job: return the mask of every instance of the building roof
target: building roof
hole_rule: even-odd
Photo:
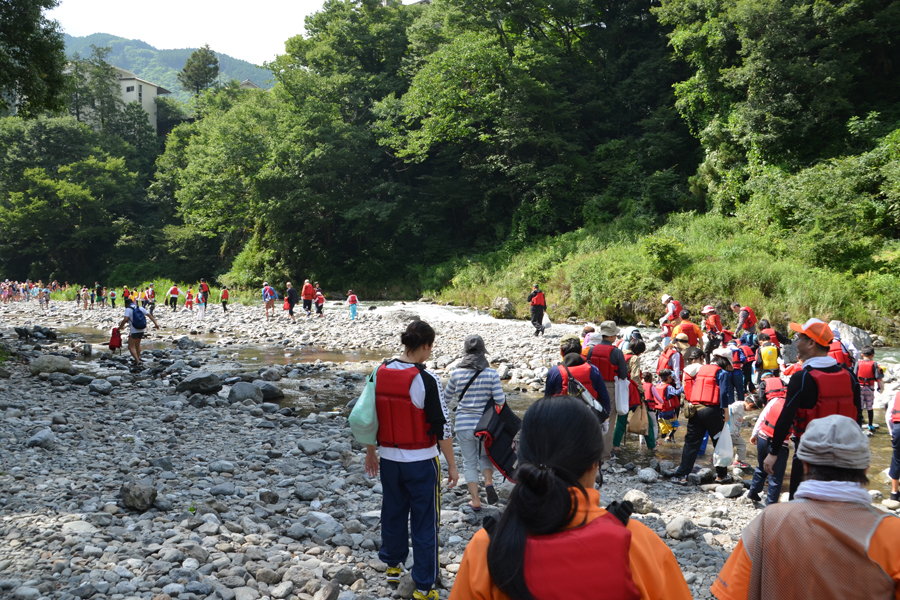
[[[117,66],[114,66],[117,72],[117,79],[122,80],[133,80],[141,82],[141,83],[153,86],[157,89],[157,95],[163,95],[170,94],[171,92],[159,85],[137,77],[135,73],[132,72]]]
[[[257,85],[249,79],[244,79],[239,85],[240,89],[263,89]]]

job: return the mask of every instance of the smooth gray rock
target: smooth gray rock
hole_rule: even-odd
[[[71,361],[67,358],[61,356],[49,355],[42,355],[30,363],[29,368],[32,375],[36,375],[40,373],[68,373],[71,367]]]
[[[317,499],[320,493],[319,490],[310,484],[305,482],[297,485],[294,493],[297,498],[304,501],[311,501]]]
[[[284,581],[274,587],[270,589],[270,595],[274,598],[280,600],[286,598],[290,595],[294,588],[294,584],[290,580]]]
[[[872,345],[872,338],[867,332],[857,327],[852,326],[837,320],[833,320],[829,322],[829,327],[836,329],[840,332],[841,341],[846,345],[853,344],[857,350],[861,350],[865,346]]]
[[[242,382],[235,383],[229,391],[228,400],[231,403],[241,403],[248,399],[258,404],[262,403],[264,399],[262,391],[260,387],[246,382]]]
[[[214,496],[230,495],[234,495],[236,491],[235,483],[227,482],[222,484],[217,485],[211,488],[210,494]]]
[[[90,391],[98,393],[102,395],[108,395],[112,392],[113,388],[112,384],[106,380],[97,378],[92,380],[89,385]]]
[[[735,483],[733,484],[728,484],[717,486],[715,492],[721,494],[727,498],[734,498],[740,496],[744,493],[744,486],[740,483]]]
[[[691,520],[681,516],[677,516],[665,526],[668,537],[679,540],[695,537],[700,533],[696,526]]]
[[[306,527],[300,523],[295,523],[288,527],[285,531],[285,536],[298,540],[308,535],[308,531]]]
[[[655,483],[659,481],[659,474],[655,470],[648,468],[644,468],[639,471],[638,475],[638,479],[643,483],[647,484],[651,484]]]
[[[52,429],[46,428],[39,431],[26,441],[26,447],[38,447],[49,450],[52,449],[56,446],[56,439]]]
[[[261,390],[264,400],[269,400],[278,399],[284,397],[284,392],[276,384],[262,380],[256,380],[252,383]]]
[[[157,496],[157,490],[152,486],[146,484],[136,483],[125,483],[120,490],[120,494],[126,507],[143,512],[151,507]]]
[[[318,441],[314,440],[299,440],[297,443],[298,448],[306,454],[311,455],[316,454],[325,450],[326,446],[322,443]]]
[[[178,393],[185,392],[207,394],[214,394],[221,390],[223,386],[218,375],[205,371],[199,371],[189,375],[175,387]]]
[[[41,595],[40,591],[33,587],[27,586],[23,586],[16,589],[13,595],[17,600],[37,600]]]
[[[95,378],[93,376],[85,374],[79,374],[72,378],[72,384],[82,386],[90,384]]]
[[[209,470],[213,472],[222,473],[234,473],[235,468],[234,464],[228,461],[223,460],[215,461],[209,465]]]
[[[332,581],[328,581],[325,586],[324,586],[317,591],[314,596],[314,600],[337,600],[340,593],[340,585]]]
[[[647,494],[639,490],[633,489],[626,493],[623,499],[632,503],[635,512],[639,514],[647,514],[652,512],[655,510],[655,506]]]
[[[262,379],[271,382],[280,381],[282,377],[280,371],[274,367],[270,367],[264,371],[261,375]]]

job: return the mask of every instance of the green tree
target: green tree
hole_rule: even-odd
[[[184,67],[177,76],[178,81],[184,90],[197,94],[210,87],[215,83],[219,73],[219,59],[207,44],[192,53],[188,58]]]
[[[72,57],[67,75],[68,83],[68,111],[78,122],[86,122],[87,118],[87,114],[90,109],[92,102],[92,97],[91,88],[87,72],[87,65],[82,59],[77,51]]]
[[[12,110],[24,117],[34,116],[44,111],[58,111],[64,109],[66,92],[63,71],[65,67],[64,40],[58,22],[47,19],[43,12],[58,6],[58,0],[4,0],[0,5],[0,104],[0,113]]]

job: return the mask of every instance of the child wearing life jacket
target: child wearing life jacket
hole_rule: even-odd
[[[671,369],[662,369],[659,374],[660,382],[653,387],[652,391],[659,419],[664,420],[660,427],[661,431],[665,436],[664,441],[674,442],[675,433],[679,425],[677,419],[680,406],[680,398],[683,388],[674,380]]]
[[[230,296],[228,291],[227,286],[223,286],[221,292],[221,303],[223,308],[223,312],[227,314],[227,307],[228,301]]]
[[[643,397],[646,403],[648,416],[649,428],[653,432],[654,444],[658,441],[660,432],[659,425],[657,418],[657,404],[654,393],[653,376],[652,372],[643,372],[642,379]]]
[[[867,436],[873,436],[875,429],[873,424],[875,388],[880,392],[883,392],[883,374],[878,364],[874,360],[875,352],[873,346],[864,346],[860,352],[861,357],[857,364],[856,374],[860,385],[860,397],[862,409],[867,411],[868,419]]]
[[[187,294],[185,303],[186,307],[190,309],[192,313],[193,311],[194,296],[193,289],[189,288],[188,294]]]
[[[763,463],[768,454],[769,441],[774,432],[774,428],[784,406],[787,387],[778,376],[768,372],[763,374],[760,384],[760,392],[765,394],[765,405],[754,426],[750,440],[750,444],[756,444],[758,452],[759,464],[755,469],[750,488],[745,496],[756,502],[762,501],[760,495],[767,477]],[[787,465],[789,454],[789,442],[787,437],[779,451],[772,475],[768,475],[767,504],[773,504],[778,502]]]
[[[315,301],[315,305],[317,317],[321,317],[324,318],[323,309],[325,299],[323,294],[319,289],[316,293]]]
[[[769,373],[778,376],[780,373],[780,365],[779,360],[781,356],[778,346],[773,342],[768,334],[765,332],[758,334],[759,347],[756,353],[756,361],[757,377],[761,380],[763,373]]]

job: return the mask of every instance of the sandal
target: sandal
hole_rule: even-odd
[[[477,507],[473,506],[471,502],[468,502],[467,506],[474,512],[478,512],[482,510],[482,507],[480,506]]]
[[[670,478],[670,482],[679,485],[685,486],[689,483],[687,478],[685,477],[680,477],[676,476]]]
[[[488,504],[493,505],[498,503],[499,497],[493,485],[486,485],[485,488],[487,499]]]

